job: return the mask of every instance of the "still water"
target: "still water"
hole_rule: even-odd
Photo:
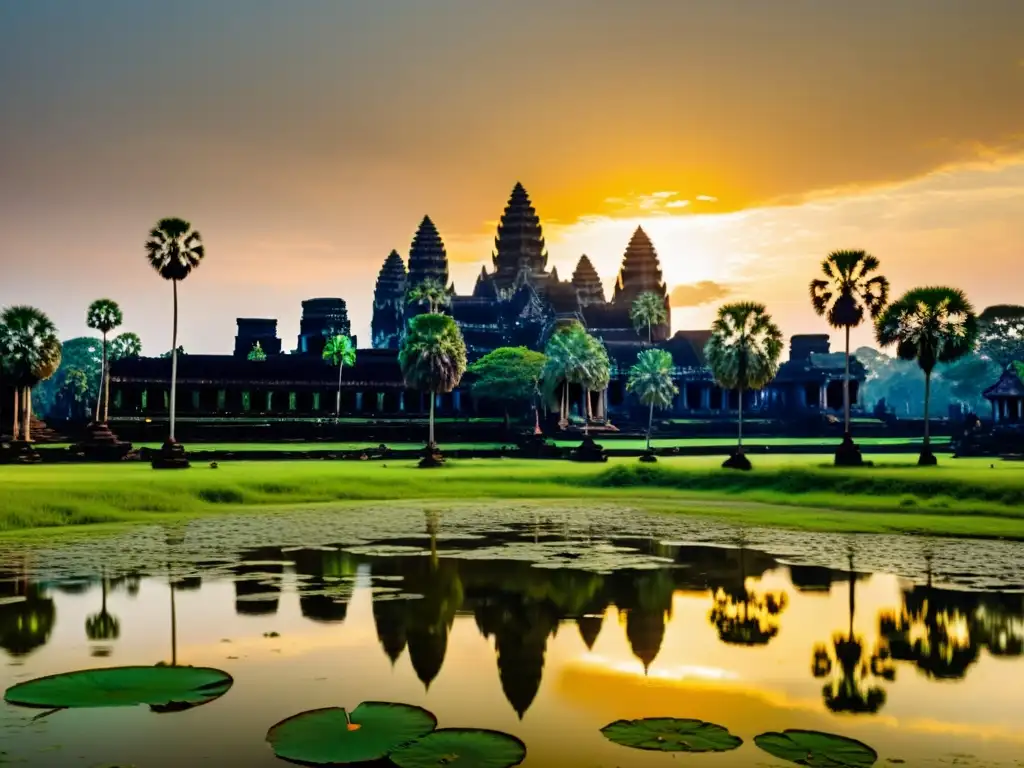
[[[1024,758],[1024,545],[899,537],[791,534],[615,508],[581,509],[524,505],[500,508],[349,507],[333,511],[222,517],[48,544],[0,542],[0,681],[2,688],[35,677],[91,667],[169,663],[220,668],[235,678],[226,696],[193,710],[155,714],[146,707],[61,711],[33,720],[40,712],[0,704],[0,763],[35,766],[284,766],[264,740],[270,725],[305,710],[377,700],[419,705],[435,713],[441,727],[489,728],[514,734],[529,748],[524,765],[536,768],[638,768],[688,764],[696,766],[784,766],[752,744],[757,733],[794,728],[824,731],[859,739],[879,752],[879,766],[1022,766]],[[698,718],[725,726],[745,742],[735,752],[678,756],[633,750],[607,742],[599,729],[612,721],[642,717]]]

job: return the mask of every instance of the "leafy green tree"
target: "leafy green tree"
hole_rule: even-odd
[[[85,413],[74,416],[75,421],[91,417],[87,415],[90,410],[94,411],[96,400],[99,394],[101,363],[101,343],[99,338],[91,337],[76,337],[62,342],[61,362],[57,371],[50,379],[40,382],[33,392],[32,398],[34,411],[46,418],[68,419],[68,410],[66,402],[57,403],[62,399],[61,391],[64,387],[65,378],[70,371],[80,371],[86,376],[88,384],[84,405]]]
[[[638,354],[637,363],[630,368],[627,384],[627,391],[635,393],[643,404],[649,406],[649,417],[646,442],[646,451],[651,452],[651,434],[653,423],[653,414],[655,407],[662,409],[669,408],[679,391],[672,379],[673,361],[671,356],[667,351],[659,349],[647,349]]]
[[[436,314],[440,312],[440,308],[450,303],[450,294],[444,285],[434,279],[427,279],[409,289],[406,302],[413,304],[426,303],[429,308],[429,313]]]
[[[815,312],[820,316],[825,316],[830,326],[845,331],[844,422],[844,440],[848,442],[851,438],[850,405],[850,330],[861,325],[867,314],[873,321],[881,313],[887,303],[889,292],[889,281],[883,276],[874,274],[880,266],[879,260],[863,251],[836,251],[829,254],[821,264],[825,279],[815,279],[809,284],[810,296]]]
[[[123,314],[118,304],[111,299],[98,299],[89,306],[87,312],[87,327],[100,331],[102,338],[102,349],[101,382],[96,404],[95,419],[97,423],[106,423],[108,418],[109,404],[108,334],[123,323]]]
[[[1014,362],[1024,360],[1024,306],[1016,305],[995,305],[984,309],[978,318],[978,347],[981,354],[995,362],[1001,371]]]
[[[436,445],[434,431],[435,400],[438,394],[450,392],[458,385],[466,369],[466,347],[461,332],[453,319],[447,315],[435,314],[424,314],[411,319],[399,352],[399,363],[407,386],[430,392],[429,435],[428,448],[433,449]]]
[[[333,336],[327,340],[321,357],[332,365],[338,367],[338,385],[336,397],[336,416],[340,417],[342,374],[343,367],[347,365],[351,366],[355,364],[356,358],[356,348],[348,336],[339,334]]]
[[[722,305],[711,327],[711,337],[704,350],[708,364],[717,383],[725,390],[737,390],[739,397],[738,426],[738,446],[733,463],[726,462],[726,466],[749,467],[749,463],[741,458],[743,454],[742,432],[743,418],[743,397],[746,390],[760,390],[776,376],[783,345],[783,334],[768,313],[765,305],[752,302],[738,302]]]
[[[937,462],[930,449],[929,413],[932,374],[938,364],[955,362],[972,351],[976,342],[978,323],[972,306],[964,293],[957,289],[939,286],[912,289],[887,308],[876,320],[876,340],[882,348],[895,346],[899,359],[916,362],[925,375],[924,414],[924,438],[919,465],[933,465]]]
[[[652,327],[667,322],[668,315],[665,298],[654,292],[649,291],[640,294],[634,301],[630,309],[630,316],[635,328],[638,332],[646,326],[648,338],[648,344],[652,342]]]
[[[267,357],[266,353],[262,348],[261,343],[257,340],[248,354],[246,359],[249,361],[261,362],[266,361]]]
[[[181,357],[187,354],[182,346],[178,344],[178,346],[160,355],[161,359],[170,359],[172,355],[176,355],[176,357]]]
[[[117,336],[111,341],[109,353],[109,360],[114,361],[124,359],[130,359],[140,357],[142,353],[142,344],[140,339],[137,334],[130,332],[125,332]],[[179,346],[179,354],[183,354],[183,350]]]
[[[172,364],[170,388],[169,443],[175,443],[176,393],[178,345],[177,340],[178,318],[178,283],[188,277],[200,264],[205,256],[205,249],[199,232],[193,229],[188,221],[174,217],[161,219],[150,231],[145,247],[150,264],[161,277],[172,282],[173,296],[173,314],[171,358]]]
[[[75,421],[85,419],[89,410],[89,397],[90,383],[85,373],[81,370],[72,368],[66,369],[62,367],[61,383],[54,402],[54,410],[64,418]]]
[[[474,397],[500,403],[504,406],[505,428],[509,428],[509,406],[533,402],[535,411],[539,383],[546,360],[544,354],[522,347],[504,347],[491,351],[467,368],[475,377],[471,390]]]
[[[55,326],[47,315],[33,306],[10,306],[0,314],[0,357],[4,359],[3,369],[12,384],[14,392],[13,427],[14,439],[31,440],[30,423],[32,415],[31,390],[40,382],[51,378],[60,366],[61,358],[61,344],[57,337]]]

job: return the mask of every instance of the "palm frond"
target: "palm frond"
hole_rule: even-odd
[[[179,218],[163,218],[150,231],[145,247],[150,265],[166,280],[184,280],[202,261],[205,255],[205,250],[199,232],[192,230],[190,222]]]
[[[447,315],[425,314],[413,318],[410,322],[399,353],[399,363],[406,383],[412,387],[436,393],[450,392],[458,385],[466,368],[466,348],[461,332],[453,319]]]
[[[752,302],[738,302],[721,306],[711,328],[712,335],[705,348],[706,359],[718,384],[726,389],[760,389],[767,385],[776,375],[783,346],[783,334],[771,318],[764,305]]]
[[[123,315],[118,303],[110,299],[98,299],[90,304],[87,310],[87,326],[102,333],[108,333],[121,325],[123,321]]]
[[[813,308],[818,315],[825,316],[833,328],[855,328],[862,323],[866,314],[875,319],[888,301],[888,280],[881,276],[871,276],[880,266],[879,259],[861,250],[841,250],[830,253],[822,263],[822,272],[826,278],[813,280],[810,285],[810,295]]]
[[[648,349],[638,354],[637,363],[630,368],[627,384],[627,391],[635,393],[642,404],[661,409],[669,408],[679,391],[672,380],[673,362],[671,355],[663,349]]]
[[[916,361],[927,374],[939,363],[953,362],[972,350],[978,333],[978,322],[974,309],[962,290],[949,287],[934,286],[913,289],[888,306],[876,319],[876,339],[881,347],[896,346],[899,359]]]

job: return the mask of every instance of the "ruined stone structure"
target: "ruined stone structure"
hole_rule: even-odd
[[[429,278],[447,289],[451,301],[441,310],[453,316],[465,339],[470,363],[500,346],[524,346],[541,351],[557,324],[577,320],[604,343],[613,366],[607,391],[591,394],[591,411],[598,422],[634,409],[637,403],[626,391],[627,372],[648,344],[646,328],[638,332],[630,319],[631,302],[648,290],[663,298],[669,320],[653,329],[653,344],[671,353],[679,395],[666,417],[731,417],[739,405],[737,394],[718,388],[705,364],[703,350],[711,334],[705,330],[681,330],[672,335],[668,294],[656,248],[642,228],[637,228],[627,244],[610,301],[590,259],[582,255],[570,280],[563,281],[549,262],[541,221],[523,185],[516,183],[500,218],[488,269],[482,269],[470,295],[455,293],[443,239],[429,215],[423,218],[412,241],[405,264],[397,251],[390,252],[379,271],[373,298],[372,349],[359,349],[355,365],[343,368],[342,411],[371,418],[426,414],[430,396],[405,387],[396,357],[407,322],[428,307],[407,302],[409,291]],[[275,320],[240,319],[235,356],[188,355],[179,359],[178,411],[184,418],[254,416],[285,418],[331,417],[338,370],[319,359],[327,336],[337,333],[351,335],[346,303],[337,297],[303,301],[298,347],[293,355],[281,355]],[[842,414],[843,356],[830,353],[828,335],[793,336],[790,355],[775,381],[762,392],[745,392],[744,413]],[[168,400],[169,359],[118,360],[112,367],[112,413],[115,418],[165,419]],[[470,376],[454,392],[438,397],[435,404],[440,415],[471,415]],[[851,393],[854,404],[866,371],[854,360]],[[257,336],[268,358],[260,363],[244,359]],[[580,391],[571,400],[583,412]]]

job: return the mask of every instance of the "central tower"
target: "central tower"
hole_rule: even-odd
[[[522,282],[548,279],[549,275],[546,269],[548,257],[539,218],[523,185],[517,181],[499,223],[492,260],[494,268],[492,279],[499,294],[508,292]]]

